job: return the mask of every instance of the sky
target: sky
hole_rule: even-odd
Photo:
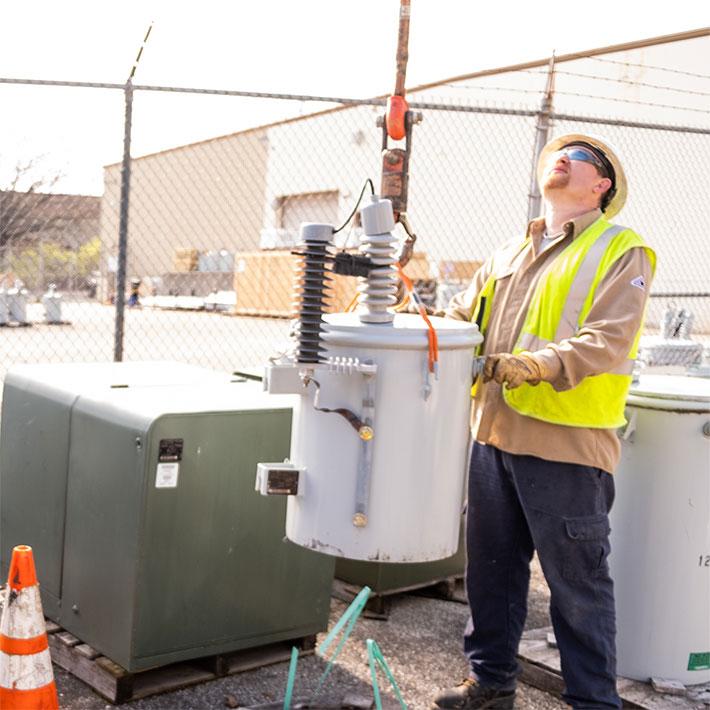
[[[196,2],[152,0],[67,0],[5,3],[0,13],[0,77],[118,83],[126,81],[148,26],[154,23],[133,82],[141,84],[362,98],[392,93],[394,87],[396,46],[400,0],[203,0]],[[474,0],[411,0],[408,87],[472,72],[572,52],[699,28],[710,24],[707,2],[695,0],[599,0],[585,4],[559,0],[478,2]],[[100,166],[120,160],[123,136],[123,98],[120,91],[0,86],[0,182],[12,161],[39,157],[65,172],[64,190],[100,193]],[[254,101],[234,113],[222,99],[197,104],[164,96],[135,103],[132,155],[139,155],[203,138],[266,123],[306,109],[298,102]]]

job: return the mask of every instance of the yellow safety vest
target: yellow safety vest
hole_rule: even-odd
[[[548,344],[575,337],[593,304],[596,287],[615,261],[631,248],[645,247],[655,271],[656,256],[640,236],[628,228],[611,224],[601,216],[568,245],[547,268],[535,291],[513,353],[541,350]],[[502,387],[505,402],[520,414],[560,425],[595,428],[615,428],[624,425],[624,408],[644,319],[623,365],[612,372],[588,377],[570,390],[557,393],[549,383],[543,382],[534,387],[526,383],[513,390]],[[490,307],[495,288],[495,274],[485,281],[472,317],[484,334],[490,314]],[[519,253],[531,240],[527,239],[518,248]]]

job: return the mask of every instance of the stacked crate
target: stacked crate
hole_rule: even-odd
[[[240,252],[235,255],[234,288],[236,296],[235,313],[241,315],[256,315],[278,317],[289,317],[293,312],[294,277],[297,258],[286,250],[264,250],[251,252]],[[356,294],[358,282],[356,278],[329,274],[330,282],[330,296],[327,312],[344,312]],[[406,272],[415,283],[429,279],[429,263],[425,254],[414,254],[406,268]]]
[[[185,273],[197,270],[199,261],[199,250],[186,248],[176,248],[173,261],[173,268],[174,272]]]

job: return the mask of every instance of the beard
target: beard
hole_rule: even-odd
[[[570,179],[570,174],[562,172],[549,172],[544,181],[542,186],[542,190],[550,190],[559,189],[567,186]]]

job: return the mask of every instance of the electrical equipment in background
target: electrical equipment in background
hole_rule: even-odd
[[[627,427],[620,432],[622,457],[615,473],[616,497],[611,512],[611,553],[609,561],[614,582],[617,614],[617,653],[619,675],[645,681],[651,677],[675,680],[687,685],[710,682],[710,480],[710,380],[703,377],[664,375],[641,375],[639,382],[633,384],[627,399]]]

